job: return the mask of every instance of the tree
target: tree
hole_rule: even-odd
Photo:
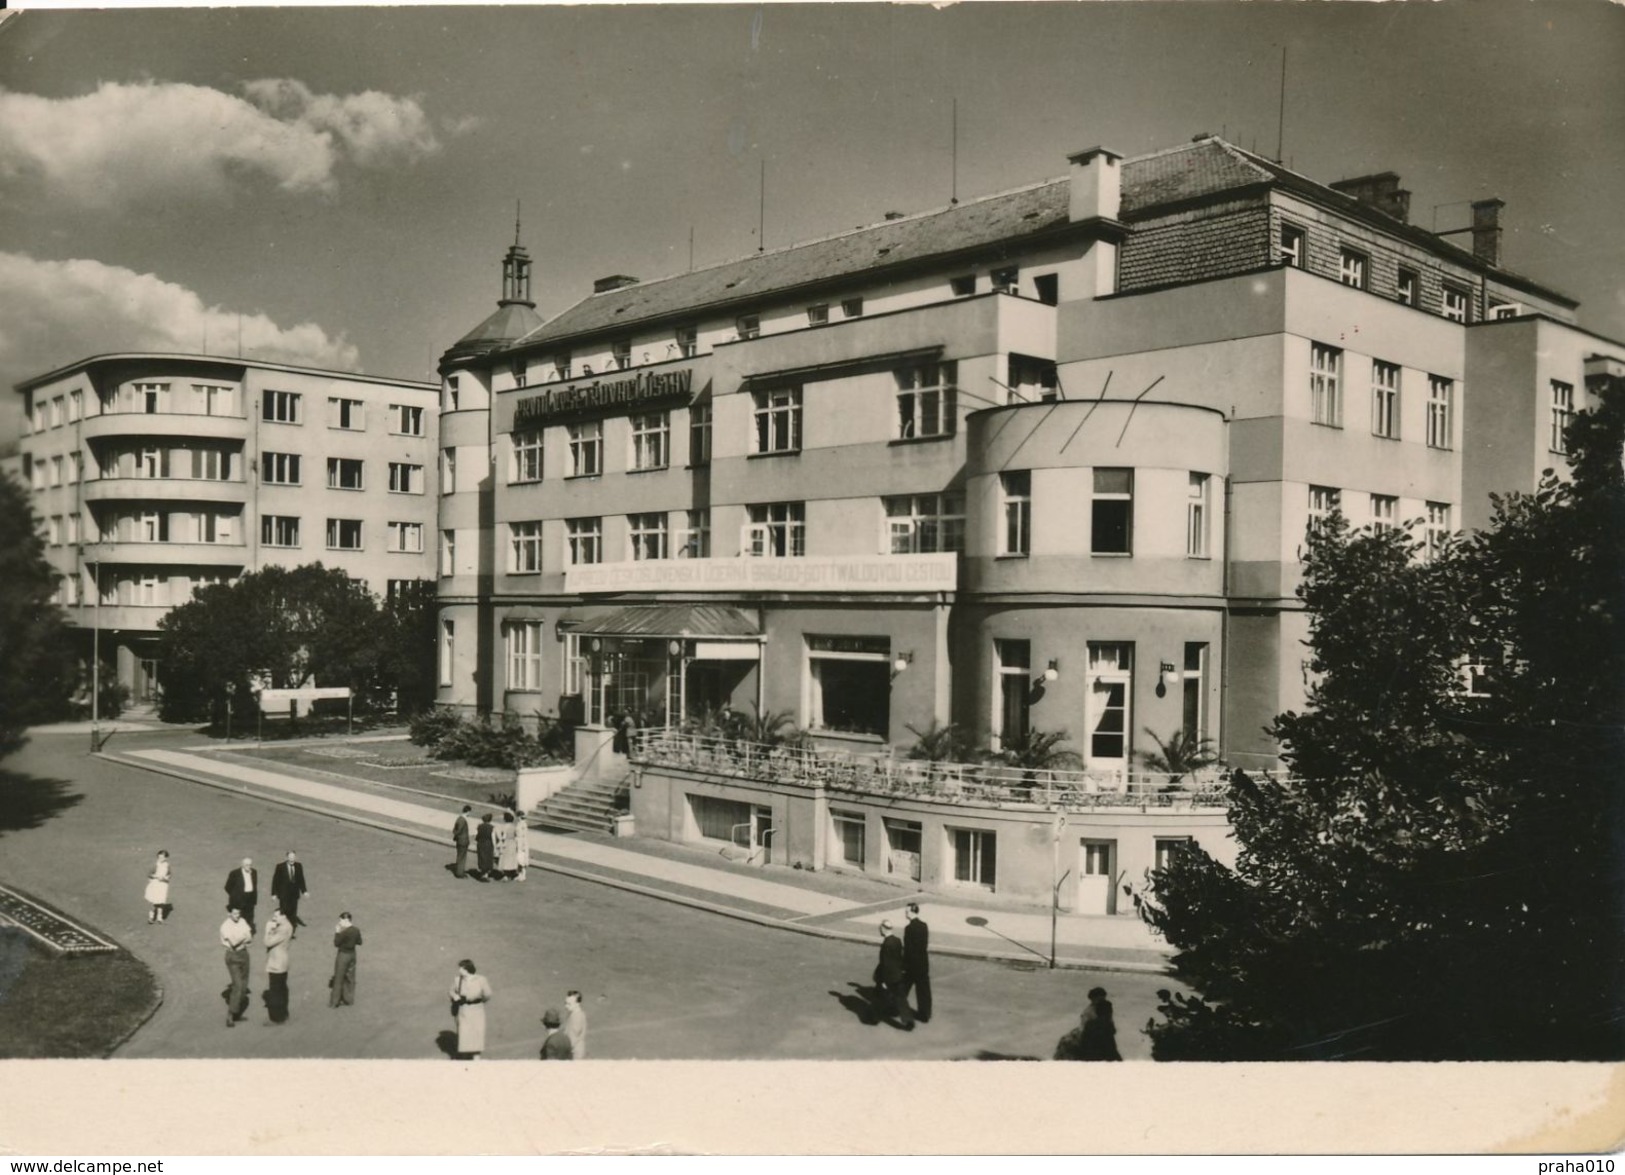
[[[46,559],[39,531],[40,521],[31,506],[27,491],[9,475],[0,475],[0,757],[22,746],[27,726],[61,717],[73,691],[76,675],[65,617],[51,599],[56,587],[56,573]]]
[[[404,715],[416,714],[435,705],[438,681],[437,664],[437,586],[434,580],[409,580],[383,604],[382,618],[385,634],[381,672],[384,680],[393,684],[397,694],[397,710]]]
[[[1619,461],[1625,439],[1625,392],[1616,381],[1569,431],[1573,480],[1546,475],[1536,493],[1497,498],[1492,525],[1424,562],[1406,532],[1349,534],[1341,519],[1310,541],[1300,595],[1310,613],[1311,685],[1306,712],[1280,714],[1273,727],[1293,780],[1233,778],[1229,814],[1240,849],[1234,870],[1193,849],[1155,873],[1141,911],[1178,950],[1174,970],[1199,996],[1163,995],[1163,1020],[1147,1025],[1160,1059],[1617,1059],[1625,1055],[1625,920],[1625,737],[1625,482]]]
[[[163,675],[163,715],[166,720],[196,720],[221,717],[229,697],[239,709],[246,708],[255,688],[292,688],[312,684],[351,687],[360,706],[375,706],[386,701],[396,686],[390,675],[390,640],[397,635],[366,588],[340,571],[317,563],[294,568],[268,567],[232,582],[199,588],[191,601],[173,610],[159,622]]]

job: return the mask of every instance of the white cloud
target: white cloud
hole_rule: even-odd
[[[206,87],[176,83],[105,83],[92,93],[72,98],[49,98],[0,89],[0,182],[25,178],[41,182],[52,195],[100,208],[144,200],[220,195],[236,178],[256,174],[283,190],[296,193],[332,191],[341,160],[365,167],[411,162],[433,153],[441,146],[419,102],[374,91],[351,95],[317,95],[299,81],[267,79],[244,84],[245,98]]]
[[[206,338],[210,354],[236,356],[240,315],[225,308],[205,305],[196,292],[158,277],[88,259],[40,260],[23,254],[0,251],[0,379],[7,386],[93,354],[127,350],[201,352]],[[242,353],[246,357],[342,370],[358,369],[359,351],[341,334],[333,336],[314,322],[282,327],[263,314],[241,314]]]

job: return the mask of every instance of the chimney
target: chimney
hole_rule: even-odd
[[[1355,199],[1404,223],[1408,223],[1410,192],[1399,187],[1400,179],[1396,172],[1389,171],[1337,181],[1329,185],[1332,189]]]
[[[594,293],[601,293],[619,289],[632,285],[637,284],[639,279],[633,276],[625,275],[611,275],[594,280]]]
[[[1120,210],[1121,172],[1119,164],[1123,156],[1106,148],[1096,146],[1069,156],[1070,172],[1070,194],[1069,219],[1074,222],[1100,218],[1116,219]]]
[[[1500,266],[1500,247],[1502,230],[1499,224],[1499,211],[1506,203],[1496,197],[1472,202],[1472,248],[1475,258],[1491,266]]]

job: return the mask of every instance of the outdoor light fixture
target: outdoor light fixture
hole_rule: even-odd
[[[907,669],[914,659],[913,651],[904,651],[898,653],[891,663],[891,676],[893,680]]]
[[[1159,698],[1165,696],[1168,690],[1177,683],[1179,676],[1176,666],[1172,662],[1162,661],[1159,666],[1159,678],[1155,693]]]
[[[673,638],[668,645],[668,651],[671,656],[676,657],[681,655],[683,650],[683,646],[681,641]]]
[[[1032,682],[1031,690],[1035,698],[1041,696],[1041,692],[1045,686],[1059,679],[1060,675],[1058,659],[1051,659],[1048,665]]]

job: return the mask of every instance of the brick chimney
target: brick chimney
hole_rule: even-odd
[[[1400,179],[1396,172],[1389,171],[1337,181],[1329,185],[1333,190],[1349,196],[1404,223],[1408,223],[1410,192],[1399,187]]]
[[[633,276],[625,275],[611,275],[594,280],[594,293],[602,293],[626,287],[638,283],[639,279]]]
[[[1121,154],[1096,146],[1069,156],[1070,172],[1070,192],[1069,219],[1074,222],[1098,218],[1116,219],[1120,210],[1121,180]]]
[[[1472,250],[1476,258],[1491,266],[1498,266],[1500,262],[1500,249],[1502,230],[1499,224],[1499,211],[1506,203],[1496,197],[1472,202]]]

